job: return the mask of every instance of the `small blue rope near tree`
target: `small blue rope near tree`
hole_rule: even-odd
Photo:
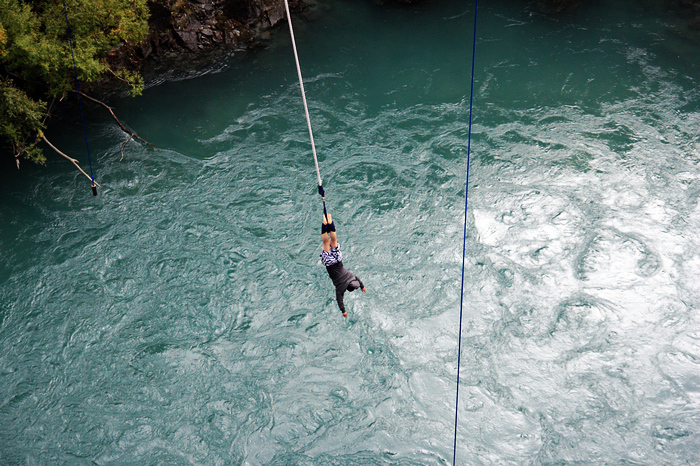
[[[71,54],[74,72],[76,87],[77,92],[84,136],[87,152],[90,172],[90,176],[92,183],[91,187],[93,195],[97,197],[97,184],[94,176],[92,167],[85,120],[78,77],[77,68],[75,60],[71,35],[69,22],[67,12],[66,2],[63,0],[64,14],[67,28],[67,32]]]

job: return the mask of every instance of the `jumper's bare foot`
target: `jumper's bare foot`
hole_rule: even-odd
[[[331,214],[324,214],[323,219],[323,225],[326,225],[332,223],[332,218]]]

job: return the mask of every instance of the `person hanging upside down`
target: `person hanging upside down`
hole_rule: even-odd
[[[338,305],[344,318],[348,316],[344,306],[343,297],[346,291],[352,292],[356,289],[360,289],[366,293],[365,287],[360,279],[344,267],[342,261],[342,253],[337,239],[336,230],[330,214],[324,214],[322,225],[322,246],[321,261],[325,265],[329,275],[336,289],[336,296]]]

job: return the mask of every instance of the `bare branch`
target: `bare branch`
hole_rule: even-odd
[[[122,161],[124,157],[124,148],[127,143],[133,138],[133,135],[130,135],[128,139],[122,144],[120,149],[121,151],[121,157],[120,161]]]
[[[56,100],[56,97],[54,97],[51,102],[42,121],[42,125],[44,125],[45,127],[46,121],[49,117],[51,113],[52,108]]]
[[[111,68],[107,68],[110,73],[116,78],[119,80],[123,81],[124,83],[131,84],[129,81],[116,74]]]
[[[107,105],[103,102],[99,100],[80,92],[80,95],[102,106],[107,109],[117,123],[123,131],[130,135],[134,138],[139,140],[150,147],[155,150],[156,148],[155,146],[141,138],[137,134],[130,130],[125,127],[119,119],[115,115],[112,108]],[[71,92],[77,92],[76,90]]]
[[[44,142],[60,155],[68,160],[74,164],[82,174],[84,174],[90,181],[96,183],[94,184],[100,187],[102,186],[95,181],[81,168],[77,160],[70,157],[61,151],[48,141],[46,137],[42,134],[41,136]]]

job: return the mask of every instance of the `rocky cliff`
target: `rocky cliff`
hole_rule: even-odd
[[[224,61],[231,52],[248,49],[260,44],[260,40],[266,36],[268,30],[286,19],[284,0],[151,0],[148,4],[150,9],[149,34],[142,44],[122,44],[113,50],[108,59],[113,69],[125,68],[141,70],[148,86],[167,79],[176,79],[206,72]],[[301,0],[289,0],[290,9],[296,13],[302,13],[307,5]]]

